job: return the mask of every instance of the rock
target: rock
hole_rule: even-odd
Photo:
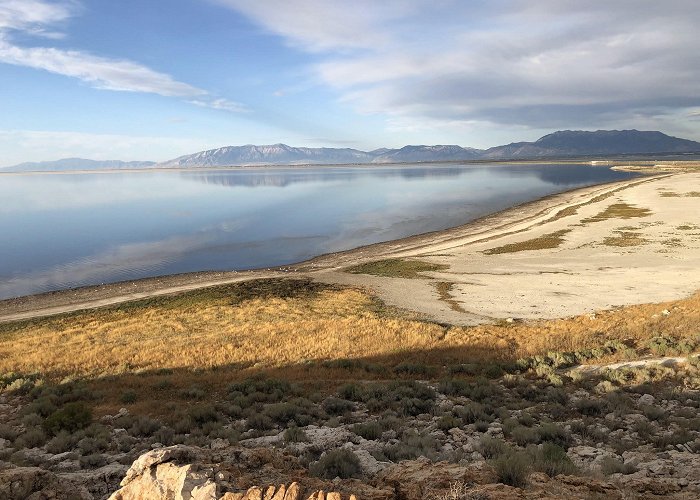
[[[150,451],[140,456],[130,467],[121,483],[124,486],[153,466],[170,461],[179,460],[183,461],[190,460],[194,457],[195,453],[192,448],[182,445],[173,446]]]
[[[180,466],[170,462],[150,466],[145,474],[133,477],[124,486],[109,497],[110,500],[138,500],[142,499],[157,500],[171,500],[175,499],[190,500],[218,500],[217,485],[206,472],[199,471],[191,464]]]
[[[61,478],[49,471],[35,467],[13,467],[8,469],[0,470],[0,499],[6,500],[49,499],[53,498],[64,500],[94,500],[93,495],[83,487]]]
[[[230,444],[228,440],[227,440],[219,438],[213,440],[210,444],[210,448],[213,450],[219,450],[227,448]]]
[[[643,394],[637,401],[638,405],[654,405],[655,401],[655,398],[650,394]]]
[[[367,451],[363,449],[352,450],[357,457],[364,473],[369,476],[373,476],[382,470],[391,465],[391,463],[384,462],[380,462]]]
[[[80,484],[96,498],[104,498],[117,488],[128,467],[118,463],[112,463],[93,470],[73,471],[65,471],[57,474],[59,477],[70,480],[74,484]]]

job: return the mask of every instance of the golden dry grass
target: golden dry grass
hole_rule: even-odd
[[[575,350],[597,346],[612,338],[641,341],[666,332],[675,336],[693,336],[700,332],[700,293],[684,300],[658,305],[641,305],[600,313],[594,321],[585,316],[567,319],[470,327],[448,326],[402,318],[385,312],[374,298],[359,290],[330,287],[295,296],[269,296],[238,301],[220,297],[191,301],[178,297],[122,307],[78,313],[57,318],[5,325],[0,330],[0,371],[40,372],[52,378],[69,376],[96,377],[169,369],[179,370],[226,369],[235,372],[266,369],[284,371],[330,359],[361,359],[390,364],[411,358],[439,366],[449,362],[510,360],[557,350]],[[657,314],[664,309],[672,310],[672,315],[661,317]],[[314,368],[312,378],[321,373]],[[295,281],[285,280],[292,288]]]
[[[648,243],[648,240],[642,237],[640,233],[624,231],[615,231],[616,235],[607,237],[603,240],[603,244],[607,246],[626,247],[639,246]]]
[[[581,223],[589,223],[598,222],[614,218],[627,219],[641,217],[646,217],[652,214],[651,210],[634,206],[626,203],[617,203],[609,206],[604,210],[596,215],[582,220]]]
[[[509,253],[557,248],[564,242],[564,236],[571,231],[569,228],[552,233],[545,234],[539,237],[515,243],[505,245],[485,250],[483,253],[487,255],[491,255]]]

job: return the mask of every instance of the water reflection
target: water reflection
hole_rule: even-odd
[[[215,171],[13,176],[0,178],[0,235],[0,298],[73,287],[166,274],[210,270],[237,270],[290,264],[321,254],[460,225],[483,215],[573,187],[628,178],[633,174],[580,165],[423,165],[417,166],[321,167],[254,169]]]
[[[452,178],[479,173],[498,176],[503,175],[510,177],[532,177],[557,186],[587,183],[599,183],[621,179],[620,173],[605,167],[593,167],[586,165],[529,164],[525,165],[494,165],[484,166],[464,164],[457,166],[429,165],[418,167],[413,166],[393,167],[313,167],[294,169],[266,168],[223,171],[200,171],[179,173],[185,179],[220,186],[236,187],[240,186],[253,187],[284,187],[298,183],[348,182],[361,177],[370,177],[380,180],[396,178],[411,180],[438,178]]]

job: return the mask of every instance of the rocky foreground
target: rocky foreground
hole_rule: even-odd
[[[521,376],[508,374],[492,380],[457,378],[437,383],[402,381],[347,384],[314,404],[285,382],[259,378],[232,385],[233,407],[194,404],[169,425],[125,410],[93,420],[80,413],[77,401],[61,405],[60,398],[78,400],[79,388],[63,389],[34,388],[27,394],[5,391],[0,400],[0,499],[44,499],[287,499],[304,498],[390,500],[470,498],[700,498],[700,383],[700,365],[694,357],[687,362],[674,367],[654,366],[623,367],[582,377],[580,372],[556,370],[547,358]],[[244,411],[238,406],[254,400],[259,401]]]

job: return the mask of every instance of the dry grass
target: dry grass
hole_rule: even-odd
[[[551,233],[545,234],[539,237],[524,241],[505,245],[493,248],[483,251],[484,254],[489,255],[520,252],[524,251],[550,249],[559,247],[564,241],[564,236],[572,230],[566,229]]]
[[[557,351],[572,351],[600,346],[609,340],[621,339],[634,346],[661,334],[693,338],[700,332],[700,293],[684,300],[664,304],[635,306],[599,313],[594,321],[583,315],[568,319],[470,327],[456,327],[402,318],[362,291],[314,284],[303,280],[260,280],[104,309],[72,314],[54,318],[1,325],[0,330],[0,372],[40,372],[50,379],[85,377],[105,396],[102,411],[112,411],[120,405],[119,396],[127,389],[143,394],[133,408],[152,413],[168,411],[164,404],[177,398],[178,390],[198,384],[210,398],[232,381],[259,372],[319,386],[349,379],[395,377],[391,371],[356,372],[352,367],[326,365],[326,360],[354,360],[371,366],[390,367],[407,362],[436,367],[439,377],[443,366],[462,363],[488,364]],[[669,316],[659,315],[664,308],[672,312]]]
[[[683,193],[678,193],[673,191],[667,190],[663,191],[660,195],[662,197],[700,197],[700,192],[696,191],[694,191]]]
[[[690,231],[696,230],[700,230],[700,226],[693,224],[683,224],[676,227],[677,230]]]
[[[345,269],[345,271],[354,274],[366,274],[384,277],[393,277],[413,279],[426,277],[421,273],[445,270],[450,267],[446,265],[436,264],[418,260],[390,259],[386,259],[362,264]]]
[[[648,240],[642,237],[640,233],[623,231],[615,231],[616,236],[607,237],[603,240],[603,244],[607,246],[626,247],[639,246],[648,243]]]
[[[449,282],[438,282],[435,284],[439,299],[445,302],[450,306],[451,310],[462,313],[466,312],[462,307],[460,303],[452,297],[451,293],[455,283]]]
[[[598,222],[614,218],[627,219],[641,217],[646,217],[652,215],[652,211],[646,208],[641,208],[625,203],[617,203],[609,206],[604,210],[596,215],[582,220],[581,223],[589,223]]]

